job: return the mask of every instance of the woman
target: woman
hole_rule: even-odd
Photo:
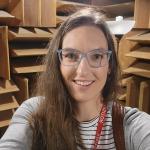
[[[37,88],[39,97],[35,97],[25,101],[15,113],[13,117],[10,125],[0,142],[0,150],[27,150],[31,149],[36,150],[66,150],[89,149],[111,149],[115,150],[116,146],[114,138],[112,123],[112,101],[116,99],[117,93],[117,77],[118,68],[112,36],[102,18],[101,14],[91,9],[86,9],[77,12],[71,16],[62,24],[50,45],[48,54],[45,60],[46,70],[41,76]],[[126,150],[146,150],[150,149],[150,117],[149,115],[134,108],[125,107],[123,125]]]

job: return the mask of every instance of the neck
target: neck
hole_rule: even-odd
[[[100,114],[100,111],[102,107],[102,101],[99,99],[95,101],[90,101],[80,102],[77,104],[78,108],[78,111],[76,113],[76,119],[80,122],[87,121],[92,119],[96,117]]]

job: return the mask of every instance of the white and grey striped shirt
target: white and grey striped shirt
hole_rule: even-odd
[[[104,150],[116,150],[113,136],[112,122],[112,118],[111,113],[108,109],[106,117],[102,130],[99,142],[97,148],[97,149]],[[89,121],[85,121],[80,123],[79,127],[81,135],[81,137],[86,148],[86,149],[91,150],[93,148],[93,144],[95,139],[96,131],[99,118],[99,116]]]

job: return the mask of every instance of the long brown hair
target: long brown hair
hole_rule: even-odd
[[[44,63],[46,66],[45,72],[41,74],[37,81],[38,82],[37,87],[37,95],[42,96],[39,108],[36,113],[32,114],[31,125],[33,132],[33,139],[32,150],[77,150],[77,145],[83,149],[85,148],[81,140],[80,134],[78,128],[78,123],[75,118],[75,113],[76,105],[75,100],[71,96],[68,91],[62,78],[60,70],[60,64],[56,50],[61,49],[63,39],[66,34],[70,31],[80,26],[88,26],[86,25],[94,26],[98,28],[103,32],[106,37],[108,43],[108,47],[112,54],[109,63],[110,69],[110,73],[107,78],[107,80],[102,92],[103,97],[105,102],[116,98],[117,73],[117,67],[118,69],[113,39],[111,34],[107,27],[106,23],[103,20],[103,15],[93,9],[85,9],[77,12],[69,17],[60,27],[57,33],[51,42],[49,47],[49,51],[44,61]]]

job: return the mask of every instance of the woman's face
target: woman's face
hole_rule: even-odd
[[[78,102],[82,102],[87,101],[96,100],[101,97],[101,93],[106,81],[109,68],[107,59],[107,55],[104,60],[105,62],[105,66],[95,68],[90,66],[87,57],[82,57],[78,64],[72,66],[68,66],[61,63],[60,68],[63,78],[68,89],[73,98]],[[86,54],[92,50],[99,49],[101,49],[101,51],[108,51],[108,46],[107,41],[102,31],[99,29],[95,27],[91,26],[82,26],[72,30],[65,35],[62,45],[62,49],[64,49],[68,50],[67,52],[71,50],[72,52],[76,50],[82,53]],[[99,59],[99,55],[97,57],[97,54],[93,55],[93,53],[91,57],[89,54],[89,61],[95,61],[95,59]],[[67,57],[69,57],[69,59],[75,59],[73,55],[66,55],[66,53],[65,52],[63,57],[66,57],[65,59],[68,59]],[[99,50],[95,53],[99,53]],[[71,64],[73,62],[71,61],[70,61]],[[69,60],[67,60],[68,62],[69,64]]]

